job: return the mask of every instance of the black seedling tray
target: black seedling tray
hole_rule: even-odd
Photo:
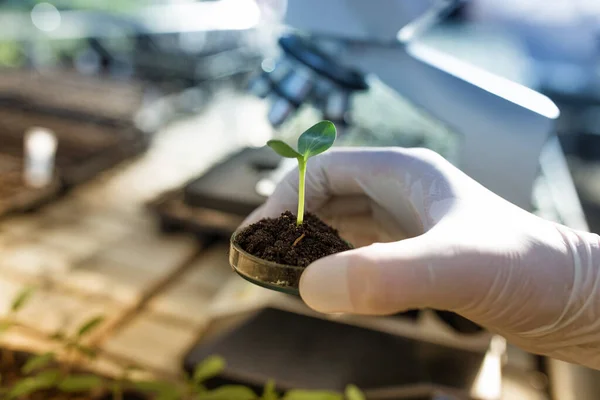
[[[3,354],[5,353],[11,356],[11,361],[3,363],[1,370],[4,379],[3,384],[6,386],[11,386],[16,383],[18,376],[21,379],[26,376],[19,373],[23,366],[37,356],[37,354],[8,348],[0,348]],[[87,390],[82,390],[81,393],[75,394],[68,396],[64,393],[60,397],[56,390],[54,393],[44,393],[44,397],[48,397],[54,399],[58,398],[100,400],[118,400],[112,393],[91,395]],[[122,393],[121,400],[151,400],[151,396],[135,390],[127,389]],[[87,370],[77,368],[71,372],[77,374],[82,373],[95,375],[110,382],[113,378]],[[48,367],[65,367],[59,363],[52,363]],[[42,393],[36,391],[34,397],[39,399]],[[6,395],[1,398],[6,400]],[[27,396],[29,399],[31,396]]]
[[[466,390],[459,390],[431,385],[417,385],[412,387],[396,388],[392,388],[368,391],[365,394],[368,400],[474,400],[468,393]]]
[[[45,110],[52,114],[65,113],[69,116],[80,115],[94,120],[102,119],[120,121],[130,123],[144,102],[145,90],[141,83],[130,80],[120,80],[83,75],[67,70],[61,70],[40,73],[34,70],[18,69],[0,69],[0,96],[9,99],[18,99],[34,110]]]
[[[209,384],[240,383],[258,389],[270,379],[275,380],[280,390],[288,390],[292,388],[321,389],[340,391],[350,382],[365,390],[374,390],[392,387],[407,387],[417,385],[431,385],[467,390],[471,387],[484,359],[485,354],[431,343],[349,325],[306,316],[266,307],[224,333],[215,335],[192,350],[184,359],[184,367],[189,373],[201,359],[213,354],[219,354],[227,360],[227,367],[223,374]]]
[[[25,212],[32,211],[55,198],[59,194],[61,184],[56,180],[46,187],[42,188],[33,188],[25,185],[23,179],[23,164],[21,158],[0,153],[0,216],[6,215],[15,212]]]
[[[58,141],[56,160],[57,175],[64,186],[69,187],[83,182],[103,171],[128,158],[142,153],[148,146],[147,136],[136,129],[132,123],[62,110],[35,107],[19,98],[5,98],[0,98],[0,140],[3,144],[0,153],[23,159],[23,140],[25,132],[31,127],[38,126],[50,129],[56,134]]]
[[[200,240],[205,241],[206,239],[217,240],[228,240],[235,229],[244,221],[245,217],[207,208],[195,207],[191,207],[185,203],[183,189],[165,192],[147,205],[148,209],[158,215],[160,228],[163,233],[180,232],[187,232],[196,235]]]
[[[266,198],[258,193],[255,188],[257,183],[277,168],[282,158],[268,148],[244,148],[213,167],[201,176],[192,180],[182,188],[164,193],[148,204],[149,208],[158,215],[163,231],[167,232],[180,230],[195,233],[201,237],[212,236],[228,240],[243,221],[252,211],[264,203]]]
[[[261,148],[246,148],[238,152],[212,168],[200,177],[190,182],[184,189],[184,201],[188,206],[212,209],[236,215],[246,216],[263,203],[267,199],[256,191],[256,184],[279,166],[282,158],[267,147]]]
[[[104,115],[89,114],[85,111],[64,109],[41,103],[22,96],[0,93],[0,171],[0,193],[2,197],[0,204],[0,216],[13,212],[28,211],[50,201],[63,192],[87,180],[125,160],[143,153],[148,147],[150,137],[135,127],[133,121]],[[41,189],[32,189],[26,186],[22,178],[24,158],[24,136],[26,131],[33,127],[43,127],[52,130],[58,138],[58,145],[55,162],[55,182],[48,187]],[[94,92],[87,95],[93,96]]]

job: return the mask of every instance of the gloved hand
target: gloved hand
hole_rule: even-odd
[[[301,297],[310,307],[323,313],[349,313],[373,315],[392,314],[415,308],[428,308],[453,311],[504,337],[525,350],[600,369],[600,240],[598,235],[573,230],[537,217],[509,203],[478,184],[437,154],[423,149],[385,149],[337,149],[308,161],[306,184],[307,211],[315,212],[340,229],[342,236],[361,247],[321,259],[309,266],[303,275],[300,284]],[[288,174],[265,204],[251,215],[246,224],[265,217],[276,217],[285,210],[296,211],[298,175],[295,169]]]

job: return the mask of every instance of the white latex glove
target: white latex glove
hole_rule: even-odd
[[[300,290],[303,300],[312,308],[323,313],[347,313],[382,315],[418,308],[428,308],[453,311],[503,336],[525,350],[600,369],[600,240],[598,235],[573,230],[537,217],[500,198],[471,179],[440,156],[426,149],[337,149],[308,161],[306,192],[307,210],[318,214],[340,230],[342,235],[359,248],[324,258],[310,265],[302,276]],[[285,210],[295,211],[297,207],[297,171],[293,170],[278,186],[265,205],[253,213],[245,223],[254,222],[264,217],[276,217]]]

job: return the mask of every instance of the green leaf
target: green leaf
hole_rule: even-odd
[[[278,154],[283,157],[290,158],[301,158],[302,154],[299,153],[283,141],[279,140],[269,140],[266,144],[270,147]]]
[[[70,393],[77,392],[85,392],[94,390],[103,387],[104,383],[103,379],[96,375],[88,374],[81,374],[79,375],[71,375],[66,377],[59,383],[58,387],[61,391]]]
[[[139,372],[143,371],[143,368],[140,366],[136,364],[129,364],[124,367],[124,369],[125,371],[130,372]]]
[[[283,400],[344,400],[342,395],[337,393],[326,391],[319,391],[297,390],[291,390],[285,394]]]
[[[222,357],[216,356],[212,356],[207,358],[197,365],[194,371],[192,379],[195,384],[200,384],[207,380],[216,376],[220,374],[224,370],[225,366],[225,361]]]
[[[321,121],[310,128],[301,135],[298,140],[298,152],[301,153],[304,160],[327,151],[334,143],[336,139],[336,129],[334,124],[329,121]]]
[[[177,392],[173,393],[167,392],[163,392],[165,393],[160,393],[154,397],[154,400],[180,400],[182,399],[181,395]]]
[[[23,308],[29,300],[34,293],[35,291],[36,290],[32,287],[27,287],[17,294],[17,295],[13,300],[12,304],[11,305],[11,312],[16,312]]]
[[[114,381],[110,387],[110,391],[112,395],[111,399],[116,400],[123,400],[123,394],[124,390],[123,383],[119,381]]]
[[[16,383],[11,389],[8,394],[8,399],[16,399],[36,392],[53,388],[57,383],[60,377],[60,371],[54,370],[49,371],[45,371],[35,376],[23,379]]]
[[[180,400],[182,397],[180,388],[174,384],[168,382],[160,381],[138,381],[133,383],[134,388],[143,393],[149,394],[153,395],[154,400]]]
[[[58,341],[62,341],[66,339],[66,335],[61,331],[57,331],[59,332],[56,332],[49,337],[51,340]]]
[[[55,354],[51,352],[38,355],[29,359],[22,368],[21,370],[23,374],[31,374],[33,371],[41,369],[49,365],[55,358]]]
[[[251,400],[258,399],[256,395],[250,388],[240,385],[224,385],[214,390],[202,393],[197,396],[197,400]]]
[[[170,391],[175,390],[175,385],[171,383],[167,382],[159,381],[137,381],[132,385],[138,390],[143,391],[141,392],[156,393],[166,391]]]
[[[273,380],[269,380],[265,385],[263,390],[263,394],[262,395],[261,400],[278,400],[279,398],[278,393],[277,395],[275,383]]]
[[[4,333],[10,329],[13,325],[13,323],[9,321],[4,321],[0,322],[0,335]]]
[[[354,385],[348,385],[345,390],[345,394],[346,400],[366,400],[366,398],[362,391],[357,387]]]
[[[97,356],[97,350],[90,347],[78,344],[75,344],[75,349],[76,347],[77,351],[91,359],[95,359]]]
[[[78,330],[77,335],[78,339],[90,333],[95,329],[105,320],[105,316],[97,316],[90,319],[81,325],[81,326]]]

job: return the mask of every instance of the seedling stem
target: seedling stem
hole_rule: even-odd
[[[327,151],[333,144],[336,138],[336,129],[334,124],[329,121],[321,121],[302,133],[298,139],[298,149],[297,151],[281,140],[270,140],[266,144],[282,157],[291,158],[296,158],[298,162],[299,179],[298,192],[298,202],[297,225],[300,226],[304,222],[305,204],[305,186],[307,162],[312,157]]]
[[[297,225],[300,226],[303,222],[304,218],[305,198],[305,188],[306,170],[307,160],[300,159],[298,160],[299,166],[299,190],[298,188],[299,193],[298,206],[297,221]]]

